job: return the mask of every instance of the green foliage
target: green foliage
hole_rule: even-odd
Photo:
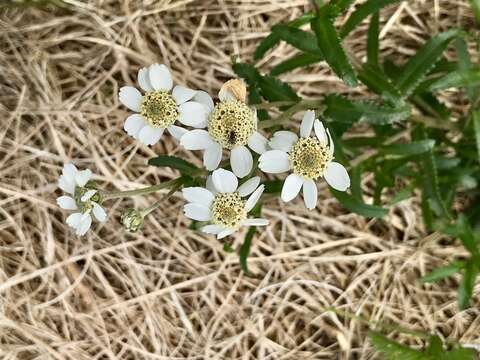
[[[193,175],[198,174],[203,172],[203,170],[188,162],[180,158],[172,156],[158,156],[148,160],[148,164],[159,167],[169,167],[178,170],[181,174],[186,175]]]
[[[330,189],[331,192],[340,203],[346,208],[351,211],[366,217],[373,218],[378,217],[380,218],[384,216],[388,213],[388,210],[384,208],[372,205],[365,204],[362,200],[347,193],[338,191],[333,189]]]

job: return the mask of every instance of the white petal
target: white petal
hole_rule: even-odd
[[[65,175],[61,175],[58,182],[58,186],[64,191],[71,194],[74,194],[76,184],[74,179],[70,179]]]
[[[153,145],[159,141],[165,129],[163,128],[156,128],[149,126],[151,125],[147,125],[142,128],[138,134],[138,137],[139,141],[140,141],[146,145]]]
[[[267,145],[268,141],[263,135],[258,132],[256,132],[249,138],[248,142],[248,146],[254,151],[259,154],[262,154],[267,151]]]
[[[83,187],[90,179],[92,175],[92,174],[91,170],[87,169],[86,170],[78,171],[75,176],[75,179],[76,183],[79,187]]]
[[[269,224],[269,220],[261,218],[250,218],[252,219],[247,219],[244,221],[243,221],[242,225],[247,226],[265,226]]]
[[[206,221],[210,220],[211,216],[211,214],[210,209],[200,204],[189,203],[184,205],[184,210],[185,216],[191,219],[199,221]]]
[[[202,205],[209,208],[215,196],[208,190],[204,188],[200,187],[188,187],[181,190],[184,197],[188,202]]]
[[[330,162],[325,171],[324,176],[325,179],[330,186],[339,191],[343,191],[347,190],[350,186],[350,179],[348,173],[343,165],[339,163],[335,162]]]
[[[252,155],[250,151],[247,147],[243,146],[235,146],[231,151],[231,155],[230,162],[232,169],[234,173],[238,178],[242,178],[248,175],[251,171],[253,167],[253,159]]]
[[[314,123],[314,128],[315,134],[320,143],[325,146],[328,144],[328,138],[323,124],[320,120],[316,119]]]
[[[149,67],[149,77],[150,83],[155,90],[171,91],[173,84],[172,76],[169,69],[163,64],[154,64]]]
[[[74,165],[70,163],[66,163],[63,168],[62,173],[67,179],[73,181],[75,180],[75,176],[78,171],[78,170],[75,165]]]
[[[289,152],[292,147],[298,140],[298,136],[294,133],[290,131],[278,131],[273,134],[273,138],[269,141],[269,145],[272,149],[276,150],[280,150],[285,152]]]
[[[145,121],[143,117],[141,115],[137,114],[131,114],[126,120],[124,124],[124,130],[131,136],[138,139],[138,135],[140,131],[145,125]]]
[[[264,185],[260,185],[250,196],[246,202],[245,204],[245,208],[247,212],[248,212],[254,208],[260,198],[263,193],[265,187]]]
[[[82,236],[90,229],[92,221],[92,219],[89,213],[84,213],[86,214],[83,214],[79,224],[78,225],[76,229],[76,233],[78,236]]]
[[[309,110],[307,111],[306,111],[303,117],[300,128],[300,136],[303,137],[309,137],[311,133],[315,118],[315,113],[313,110]]]
[[[69,226],[75,229],[78,227],[82,219],[83,215],[82,213],[74,213],[67,217],[66,222]]]
[[[198,102],[193,101],[189,101],[184,103],[179,106],[179,120],[182,124],[193,127],[200,128],[206,127],[207,124],[208,112],[207,108],[202,104]]]
[[[235,229],[226,229],[224,230],[219,233],[218,232],[217,239],[221,239],[230,235],[234,233],[235,231]]]
[[[303,192],[304,202],[306,207],[311,210],[315,208],[317,203],[317,188],[316,184],[313,180],[309,179],[310,180],[305,180],[303,184]]]
[[[238,180],[236,176],[230,171],[223,169],[218,169],[212,172],[212,179],[215,187],[218,192],[223,193],[231,193],[236,191],[238,186]]]
[[[172,92],[172,96],[178,105],[180,105],[193,98],[196,93],[196,91],[185,87],[180,85],[176,85],[178,86],[175,86]]]
[[[329,153],[332,158],[333,158],[334,152],[334,143],[329,130],[327,129],[326,131],[328,136],[329,142]]]
[[[142,68],[138,71],[137,80],[140,86],[145,92],[149,92],[154,90],[150,82],[149,77],[149,72],[148,68],[143,67],[145,68]]]
[[[83,202],[84,202],[88,201],[91,197],[97,193],[97,190],[88,190],[81,198],[80,200]]]
[[[251,178],[244,183],[238,188],[238,192],[241,197],[244,197],[252,193],[257,188],[260,183],[260,176],[256,176]]]
[[[206,169],[210,171],[217,169],[219,165],[222,158],[222,148],[219,144],[215,143],[205,149],[203,156],[203,162]]]
[[[217,192],[217,191],[213,183],[213,179],[211,175],[208,175],[206,181],[206,189],[210,191],[212,194],[216,194]]]
[[[93,208],[92,210],[93,214],[95,217],[99,222],[103,222],[106,220],[107,216],[107,215],[104,209],[99,204],[95,203],[93,203]]]
[[[56,199],[57,203],[62,209],[71,210],[76,210],[77,208],[76,202],[75,201],[72,197],[68,196],[61,196]]]
[[[136,112],[140,112],[141,110],[142,95],[141,95],[140,91],[133,87],[129,86],[125,86],[119,89],[119,99],[122,103],[123,104],[130,109]]]
[[[170,125],[167,129],[172,136],[177,140],[180,140],[182,136],[188,132],[186,129],[175,125]]]
[[[202,226],[201,231],[208,234],[213,234],[215,235],[225,230],[225,227],[221,225],[220,225],[211,224],[211,225]]]
[[[193,99],[193,100],[204,105],[208,110],[208,112],[211,112],[214,108],[214,103],[211,97],[207,92],[201,90],[197,91]]]
[[[259,159],[259,167],[263,172],[270,173],[281,173],[290,170],[290,163],[288,155],[286,152],[279,150],[270,150],[261,155]]]
[[[284,202],[288,202],[295,198],[298,194],[303,184],[303,179],[297,175],[295,174],[290,174],[285,180],[282,190],[281,195],[281,197]]]
[[[197,129],[186,132],[180,139],[180,144],[189,150],[203,150],[208,148],[216,144],[210,136],[206,130]]]

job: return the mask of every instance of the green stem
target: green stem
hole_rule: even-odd
[[[291,120],[290,117],[296,113],[303,110],[314,109],[322,109],[324,106],[322,100],[303,100],[294,105],[285,111],[285,112],[275,119],[267,120],[259,122],[258,127],[261,128],[267,128],[283,124]]]
[[[130,197],[140,195],[144,195],[156,192],[163,189],[168,188],[177,184],[181,184],[183,181],[181,177],[177,179],[171,180],[155,185],[138,189],[132,190],[122,191],[106,192],[101,194],[103,200],[107,200],[119,198]]]
[[[182,186],[182,183],[178,182],[178,183],[174,185],[168,193],[156,202],[150,206],[142,210],[141,211],[142,217],[145,217],[160,206],[160,205],[172,195]]]

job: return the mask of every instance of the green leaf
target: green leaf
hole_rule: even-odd
[[[318,62],[322,60],[320,56],[307,53],[301,53],[290,58],[273,67],[270,72],[270,75],[275,76],[279,75],[286,72],[293,70],[300,67],[304,67]]]
[[[432,68],[440,58],[450,42],[459,35],[459,31],[454,29],[438,34],[433,37],[411,58],[403,68],[401,74],[396,83],[397,87],[404,96],[409,96]]]
[[[293,46],[301,51],[317,55],[318,56],[323,57],[323,53],[317,44],[316,36],[310,32],[305,31],[295,28],[284,25],[276,25],[272,27],[272,33],[276,34],[282,40]]]
[[[465,265],[465,261],[455,261],[450,264],[436,269],[421,278],[421,282],[428,283],[435,282],[444,278],[449,277],[457,273],[462,270]]]
[[[379,68],[379,13],[378,11],[372,14],[368,30],[367,45],[367,63],[372,66]]]
[[[231,245],[231,243],[227,242],[225,242],[223,248],[224,251],[228,253],[230,253],[234,252],[234,250]]]
[[[358,77],[370,90],[382,96],[386,100],[391,103],[395,105],[401,105],[401,95],[397,88],[393,84],[384,73],[383,70],[376,65],[367,63],[359,70]]]
[[[244,273],[248,275],[249,273],[247,261],[248,257],[250,253],[251,245],[253,238],[256,232],[256,227],[251,226],[253,227],[250,227],[246,235],[243,243],[240,249],[240,254],[239,252],[241,266]]]
[[[349,194],[345,192],[341,192],[330,188],[330,190],[334,197],[347,209],[351,211],[366,217],[373,218],[380,218],[384,216],[388,213],[388,209],[377,206],[366,204],[358,199]]]
[[[372,14],[376,13],[382,8],[388,5],[401,1],[402,0],[369,0],[358,7],[350,16],[343,26],[339,35],[343,38],[347,36],[353,29],[365,19]]]
[[[435,91],[449,88],[468,87],[466,88],[480,86],[480,68],[475,69],[461,70],[454,71],[432,82],[428,88],[429,91]]]
[[[470,4],[478,25],[480,25],[480,0],[470,0]]]
[[[317,13],[317,17],[311,21],[311,26],[317,38],[318,45],[322,52],[325,59],[335,73],[349,86],[356,86],[357,84],[356,74],[341,44],[341,42],[332,21],[328,15],[328,10],[325,6]]]
[[[458,301],[460,310],[466,309],[469,305],[470,300],[472,296],[475,283],[476,277],[478,273],[478,269],[475,265],[474,258],[471,258],[467,263],[464,270],[463,278],[458,291]]]
[[[384,145],[380,148],[380,152],[384,154],[390,155],[409,156],[422,154],[432,150],[435,144],[435,141],[431,139],[427,139],[425,140],[417,141],[409,143],[401,144]]]
[[[193,174],[202,172],[203,170],[192,164],[178,157],[162,155],[148,160],[148,164],[159,167],[168,167],[179,170],[181,174],[187,175],[191,175]]]
[[[415,350],[400,344],[394,341],[389,339],[383,335],[374,331],[370,331],[368,335],[375,349],[379,352],[384,353],[386,360],[432,360],[424,356],[421,351]]]
[[[258,85],[260,89],[261,95],[266,99],[271,102],[280,101],[297,101],[300,99],[297,95],[295,91],[287,84],[283,82],[278,79],[271,76],[261,76]]]
[[[480,110],[476,110],[472,112],[472,119],[474,130],[475,139],[477,147],[478,155],[478,159],[480,163]]]
[[[350,7],[353,2],[353,0],[332,0],[328,5],[330,8],[329,12],[331,17],[336,17],[342,13]]]
[[[267,194],[280,194],[283,186],[284,180],[269,180],[271,181],[266,181],[262,183],[265,185],[264,193]]]
[[[258,83],[261,78],[261,76],[257,69],[253,66],[249,64],[243,63],[233,63],[232,68],[237,75],[241,78],[245,79],[248,85],[253,86],[254,86]]]

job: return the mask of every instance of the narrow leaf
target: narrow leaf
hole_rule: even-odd
[[[388,213],[388,209],[377,206],[366,204],[349,194],[344,192],[337,191],[331,188],[330,189],[331,192],[338,201],[347,209],[351,211],[366,217],[372,218],[383,217]]]
[[[380,148],[380,152],[384,154],[390,155],[409,156],[422,154],[432,150],[435,144],[435,140],[430,139],[423,140],[404,144],[399,144],[385,145]]]
[[[372,14],[368,30],[367,45],[367,63],[374,66],[379,67],[379,13],[378,11]]]
[[[273,67],[270,72],[270,75],[275,76],[279,75],[286,72],[293,70],[297,68],[304,67],[318,62],[322,60],[322,57],[320,56],[307,53],[301,53],[290,58]]]
[[[428,283],[435,282],[444,278],[449,277],[459,272],[465,265],[465,261],[455,261],[450,264],[436,269],[421,278],[421,282]]]
[[[423,355],[421,351],[415,350],[400,344],[394,341],[389,339],[383,335],[374,331],[370,331],[368,335],[370,340],[377,351],[382,353],[385,355],[385,359],[390,360],[425,360],[429,359]]]
[[[477,267],[475,265],[473,257],[467,263],[464,270],[463,278],[458,291],[458,300],[460,309],[466,309],[469,305],[470,300],[472,296],[476,278],[478,271]]]
[[[247,261],[250,252],[252,240],[256,232],[256,227],[251,226],[253,227],[250,227],[246,235],[243,243],[240,249],[239,258],[240,256],[240,262],[242,269],[247,276],[249,273]]]
[[[233,63],[232,68],[237,75],[241,78],[245,79],[248,85],[253,86],[257,84],[261,77],[261,76],[257,69],[253,66],[249,64],[243,63]]]
[[[480,0],[470,0],[470,4],[476,19],[478,25],[480,26]]]
[[[472,117],[474,130],[476,145],[477,145],[478,157],[479,163],[480,161],[480,110],[474,110],[472,113]]]
[[[429,91],[434,91],[441,90],[449,88],[468,87],[473,87],[480,86],[480,68],[475,69],[461,70],[454,71],[434,81],[428,88]]]
[[[387,101],[395,105],[400,104],[401,95],[397,88],[393,84],[388,78],[383,71],[383,70],[376,65],[365,63],[358,73],[358,78],[372,91],[380,95]]]
[[[323,54],[317,43],[315,35],[309,32],[288,26],[284,25],[276,25],[272,27],[272,33],[276,34],[280,39],[284,41],[298,49],[304,52],[311,53],[323,57]]]
[[[191,163],[190,163],[180,158],[172,156],[168,156],[162,155],[148,160],[148,164],[159,167],[168,167],[173,168],[179,170],[181,174],[188,175],[192,175],[192,173],[197,173],[203,171]]]
[[[299,98],[294,90],[287,84],[283,82],[278,79],[271,76],[261,76],[258,85],[260,89],[261,95],[266,99],[271,102],[280,101],[298,101]]]

